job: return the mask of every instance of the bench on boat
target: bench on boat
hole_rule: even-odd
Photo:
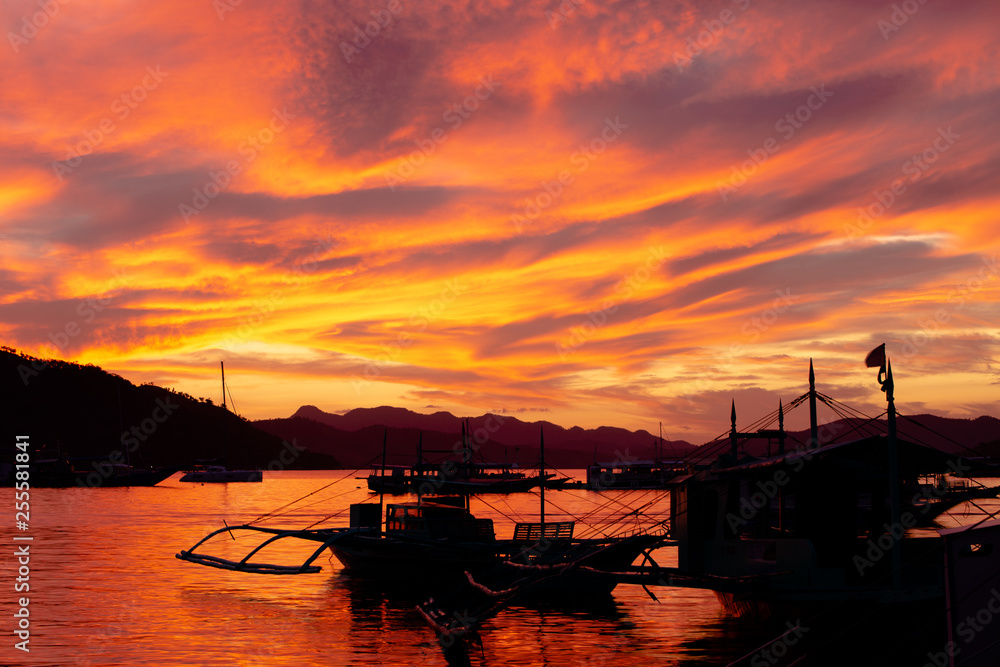
[[[569,521],[567,522],[525,523],[519,523],[515,525],[513,540],[517,542],[536,542],[544,538],[550,540],[572,540],[575,522]]]

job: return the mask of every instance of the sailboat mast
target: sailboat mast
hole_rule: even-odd
[[[221,374],[222,380],[223,407],[225,411],[227,409],[226,400],[226,392],[224,370],[224,362],[220,361]]]
[[[540,478],[540,521],[542,528],[542,535],[544,535],[545,515],[545,469],[544,446],[544,433],[540,426],[540,470],[539,474]]]
[[[379,486],[380,506],[380,526],[384,516],[384,497],[386,456],[387,428],[384,431],[382,449],[382,456],[380,480]]]
[[[889,477],[890,497],[890,519],[893,526],[900,526],[900,491],[898,441],[896,419],[896,411],[894,401],[894,386],[890,361],[886,354],[886,379],[882,389],[886,394],[887,404]],[[900,542],[897,538],[893,542],[891,555],[893,572],[892,583],[894,590],[901,590],[901,559]]]

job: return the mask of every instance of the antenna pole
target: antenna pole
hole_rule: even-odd
[[[891,366],[888,356],[886,356],[886,378],[883,388],[886,394],[887,403],[889,471],[891,526],[900,527],[900,500],[898,443],[896,421],[896,410],[894,404],[894,389]],[[894,538],[892,549],[893,586],[894,590],[901,590],[901,561],[900,540]]]
[[[809,380],[809,386],[810,430],[810,448],[818,448],[820,444],[818,436],[817,403],[815,381],[815,376],[812,359],[810,359]]]
[[[387,427],[384,431],[382,450],[382,455],[381,472],[379,488],[380,490],[380,525],[382,520],[384,512],[384,493],[385,483],[384,479],[385,475],[386,457]]]
[[[540,508],[540,521],[542,528],[542,536],[544,536],[545,514],[545,469],[544,446],[544,434],[542,428],[540,427]]]

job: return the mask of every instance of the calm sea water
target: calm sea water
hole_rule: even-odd
[[[446,655],[413,608],[421,598],[352,578],[327,554],[320,556],[321,574],[275,576],[234,573],[180,561],[173,556],[216,528],[244,523],[331,483],[293,508],[293,512],[262,525],[299,528],[339,512],[329,525],[347,525],[347,505],[370,497],[362,481],[338,471],[268,472],[262,484],[198,485],[178,482],[179,474],[152,488],[32,490],[30,531],[13,531],[13,509],[1,532],[0,573],[1,665],[290,665],[446,665],[457,658]],[[474,665],[526,665],[575,666],[725,664],[749,653],[775,635],[725,617],[713,593],[700,590],[656,588],[657,603],[639,586],[622,585],[609,598],[567,608],[510,608],[486,623],[480,632],[484,647],[459,657]],[[648,522],[665,518],[670,508],[663,492],[623,491],[600,495],[585,490],[547,491],[547,518],[590,515],[591,523],[608,524],[617,510],[653,502]],[[509,536],[513,519],[537,519],[537,498],[529,493],[472,500],[475,515],[494,519],[498,535]],[[12,620],[19,596],[30,597],[30,654],[15,649]],[[222,535],[200,551],[231,558],[244,556],[261,538],[237,535],[237,541]],[[30,535],[30,593],[13,593],[18,567],[13,536]],[[316,546],[309,543],[285,540],[288,546],[265,550],[267,562],[298,563]],[[660,565],[672,565],[668,549],[657,553]],[[602,508],[610,497],[615,506]]]

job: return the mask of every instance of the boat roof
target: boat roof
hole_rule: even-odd
[[[604,462],[597,462],[590,465],[593,466],[598,466],[606,468],[614,468],[621,467],[623,468],[641,466],[648,467],[659,465],[670,465],[684,463],[684,459],[662,459],[658,460],[640,460],[626,461]]]
[[[1000,529],[1000,520],[995,520],[972,525],[953,527],[955,528],[937,529],[938,534],[944,537],[968,531],[975,531],[993,529]]]
[[[888,438],[884,435],[874,435],[850,441],[828,444],[815,449],[801,448],[772,457],[739,462],[734,465],[712,471],[721,474],[738,474],[792,464],[814,465],[820,460],[827,461],[836,460],[866,465],[883,467],[888,465]],[[938,472],[947,469],[949,462],[960,461],[963,457],[900,438],[897,440],[900,469],[909,472]]]

